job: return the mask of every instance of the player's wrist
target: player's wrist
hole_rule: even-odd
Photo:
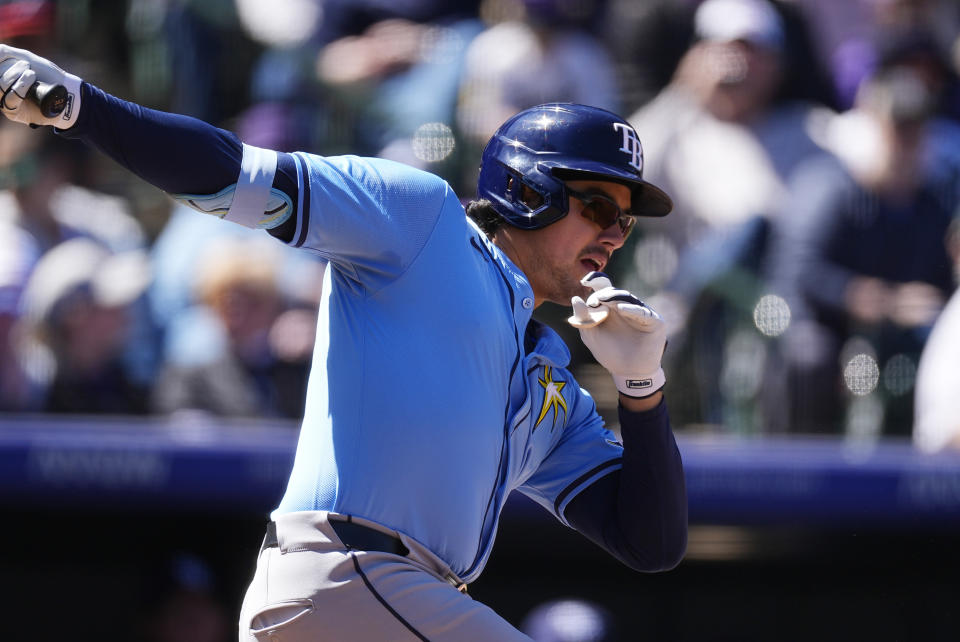
[[[663,390],[659,390],[648,396],[640,398],[628,396],[621,393],[619,395],[619,404],[624,409],[631,412],[646,412],[659,407],[663,400]]]
[[[623,395],[634,398],[644,398],[652,395],[661,390],[665,384],[665,374],[661,366],[654,371],[643,375],[623,375],[612,373],[613,380],[619,392]]]
[[[83,80],[73,74],[65,73],[64,74],[62,83],[66,90],[68,95],[68,100],[66,105],[62,112],[50,120],[47,124],[51,125],[58,130],[69,130],[78,122],[82,100],[82,90]]]

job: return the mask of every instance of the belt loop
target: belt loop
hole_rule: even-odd
[[[270,521],[267,526],[265,535],[260,549],[260,553],[269,548],[278,547],[278,540],[276,522]]]

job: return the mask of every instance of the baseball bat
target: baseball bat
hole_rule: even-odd
[[[66,88],[60,84],[50,84],[37,81],[28,90],[26,97],[37,105],[44,116],[48,118],[54,117],[60,114],[66,106],[68,95]]]

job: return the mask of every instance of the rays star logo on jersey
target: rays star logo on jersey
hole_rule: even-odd
[[[549,366],[544,366],[543,376],[538,379],[539,383],[544,389],[544,399],[539,416],[534,426],[534,430],[539,426],[550,410],[553,410],[553,420],[552,429],[556,427],[557,416],[561,408],[563,411],[563,423],[565,426],[567,415],[567,407],[566,402],[561,392],[566,383],[562,381],[553,381],[552,376],[552,368]]]
[[[643,170],[643,150],[639,139],[634,129],[627,124],[618,122],[613,124],[614,130],[622,132],[622,144],[619,150],[631,156],[630,165],[640,172]]]

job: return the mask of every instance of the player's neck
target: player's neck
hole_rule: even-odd
[[[536,285],[533,281],[531,273],[525,268],[524,252],[520,251],[514,236],[508,228],[502,228],[496,231],[492,238],[493,243],[521,270],[530,282],[531,287],[534,293],[534,310],[544,301],[543,297],[538,293]]]

